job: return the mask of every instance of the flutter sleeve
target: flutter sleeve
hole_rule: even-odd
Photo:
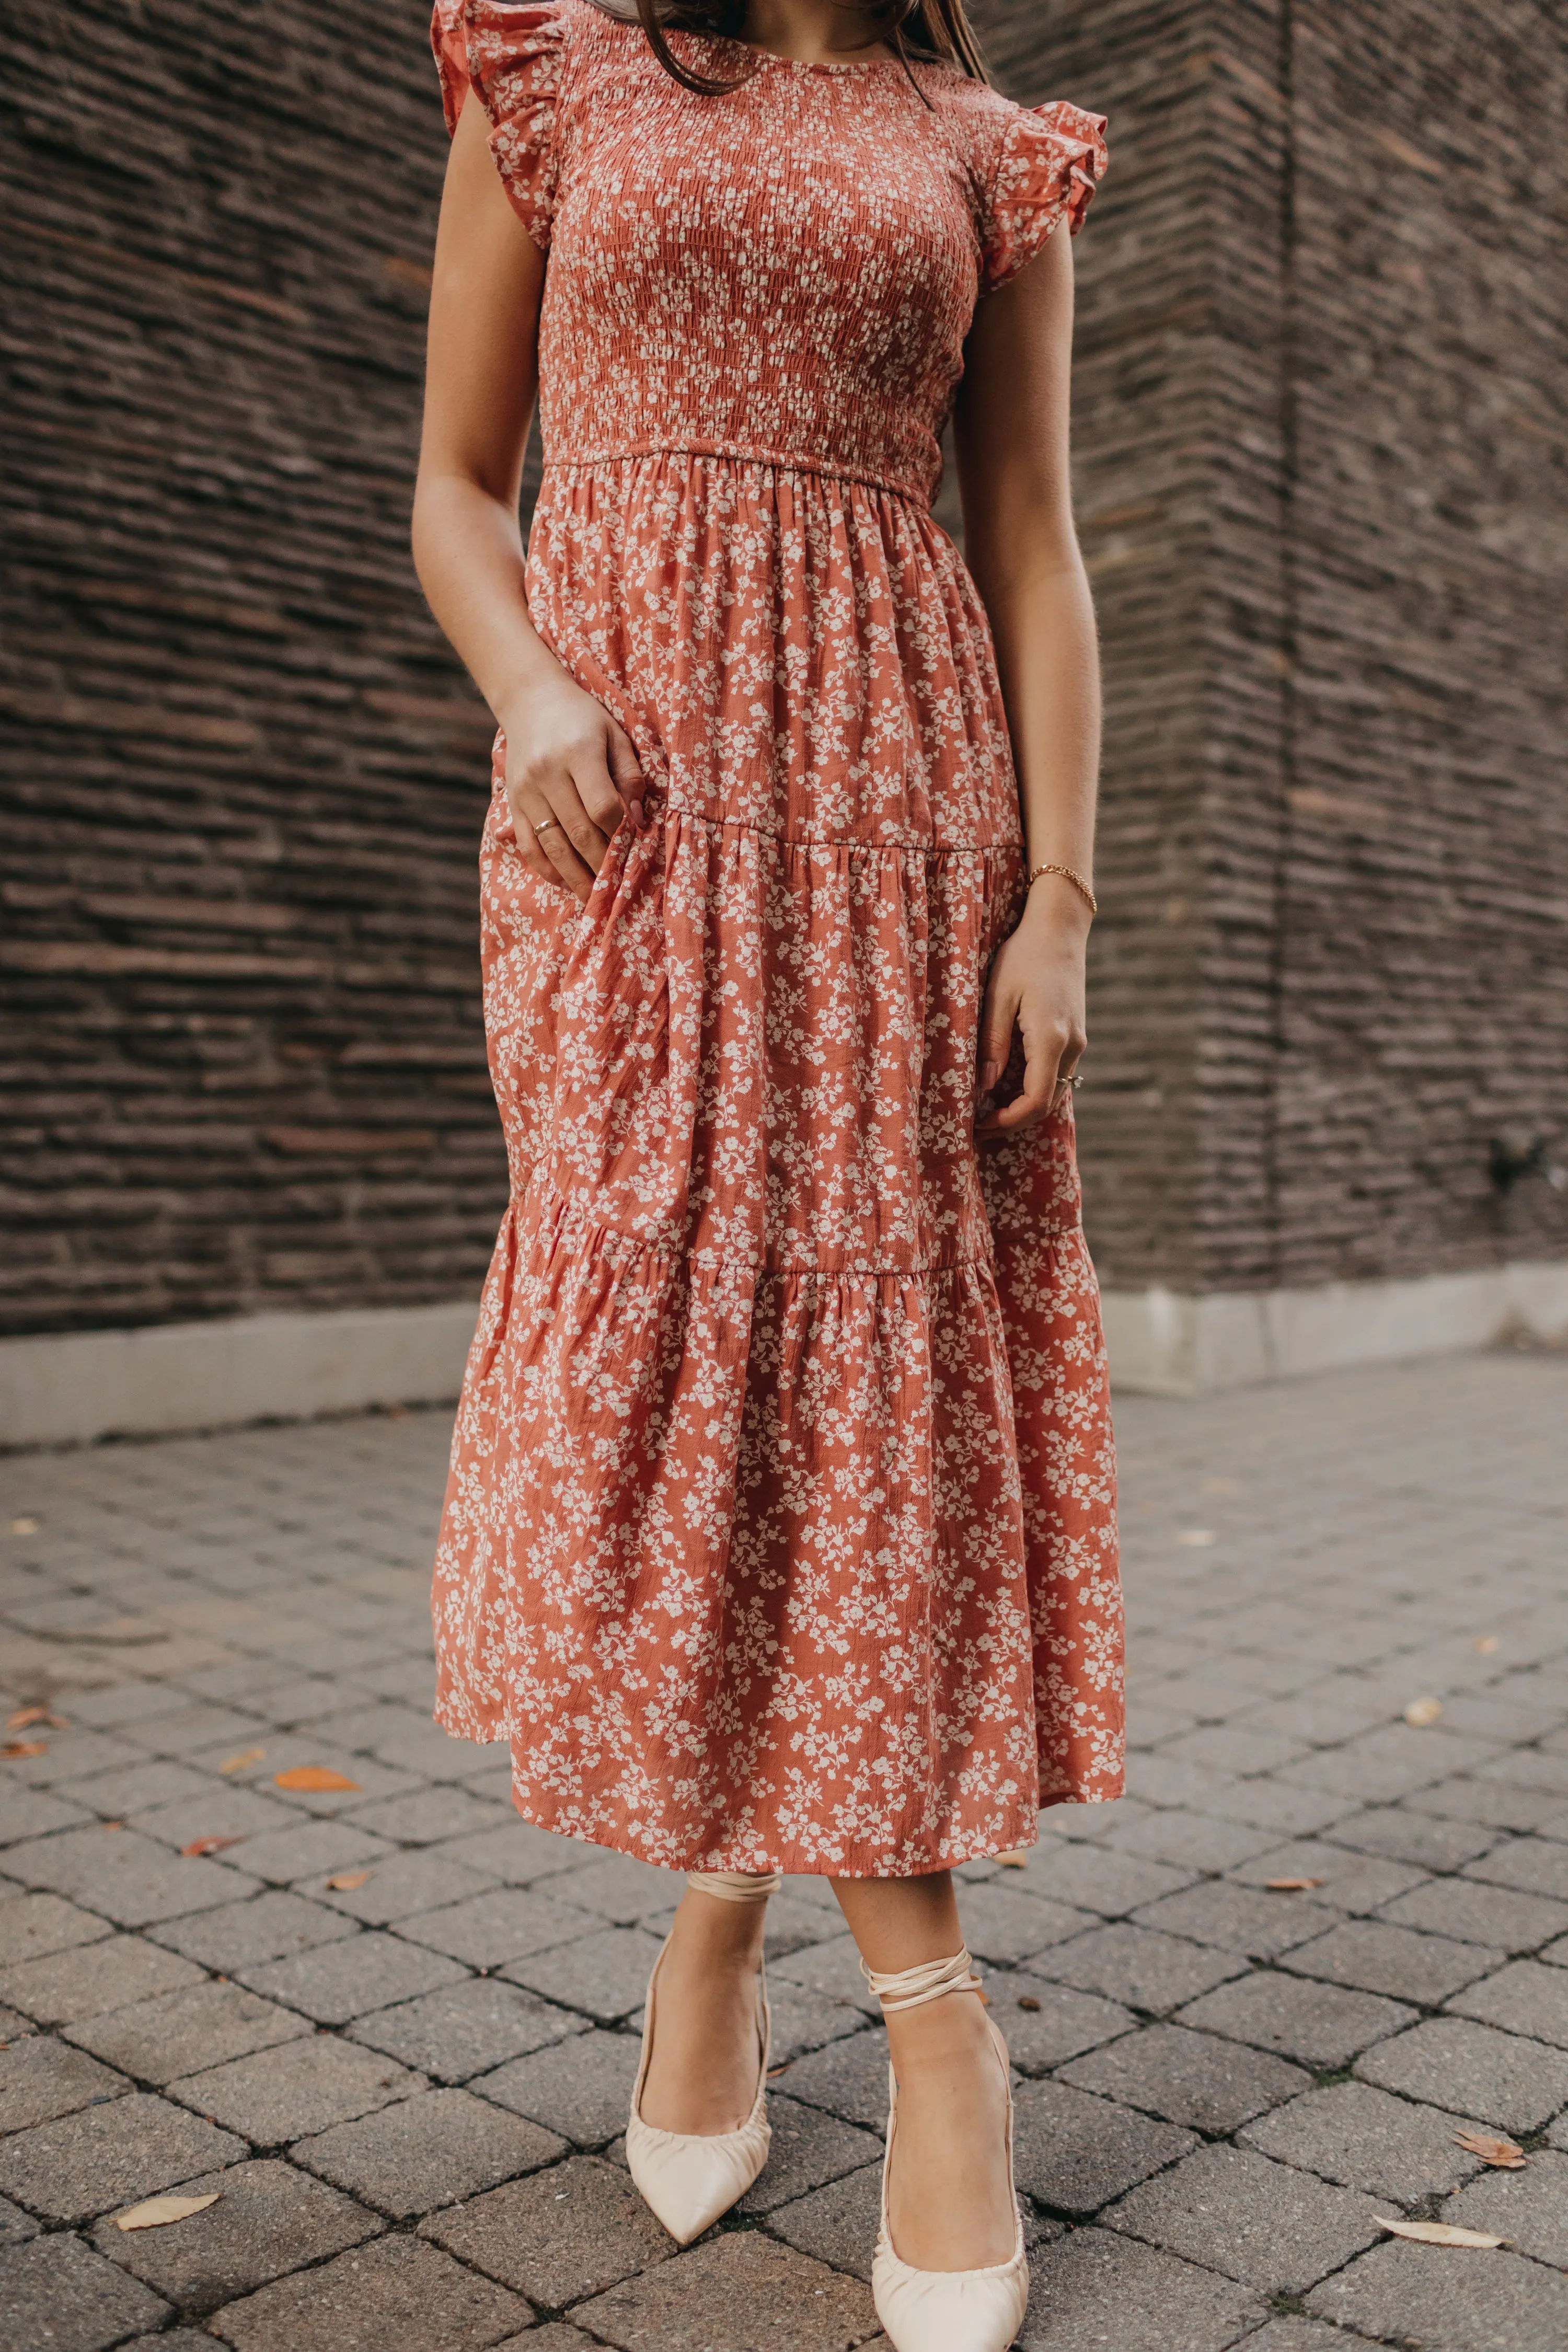
[[[1075,236],[1108,163],[1104,119],[1059,100],[1035,110],[1016,110],[1005,134],[992,178],[982,229],[984,290],[993,291],[1012,278],[1038,252],[1064,215]]]
[[[489,125],[489,140],[506,192],[531,237],[542,249],[548,249],[558,170],[557,105],[563,60],[563,13],[558,0],[435,0],[431,37],[448,131],[454,133],[469,89],[479,99]]]

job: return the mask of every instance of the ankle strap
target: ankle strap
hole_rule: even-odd
[[[885,2015],[910,2009],[952,1993],[982,1990],[966,1946],[955,1955],[894,1973],[872,1970],[862,1958],[859,1966],[871,1991],[879,1998]]]
[[[692,1888],[723,1900],[739,1903],[764,1902],[782,1886],[782,1874],[776,1871],[761,1874],[718,1871],[687,1873],[688,1885]]]

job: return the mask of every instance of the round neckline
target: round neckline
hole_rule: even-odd
[[[798,58],[730,37],[719,37],[725,38],[728,45],[743,50],[748,56],[763,62],[805,71],[836,75],[861,73],[890,69],[902,70],[900,61],[897,58],[854,60],[836,63],[826,60]]]

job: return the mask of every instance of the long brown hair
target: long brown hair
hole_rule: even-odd
[[[873,38],[887,42],[909,74],[914,62],[945,63],[979,80],[988,79],[977,40],[968,21],[963,0],[865,0]],[[698,72],[676,57],[667,37],[672,29],[739,41],[744,38],[747,0],[595,0],[605,12],[629,20],[634,12],[658,62],[681,85],[701,96],[719,96],[737,89],[749,73],[729,81]]]

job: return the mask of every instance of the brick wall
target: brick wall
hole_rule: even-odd
[[[1568,64],[1545,0],[1347,10],[1315,0],[994,0],[977,9],[1003,80],[1026,99],[1063,92],[1111,114],[1113,168],[1079,247],[1079,498],[1106,647],[1109,732],[1089,1062],[1080,1108],[1094,1242],[1108,1281],[1226,1288],[1459,1267],[1568,1248],[1568,1197],[1531,1174],[1503,1192],[1489,1176],[1493,1143],[1568,1158],[1568,898],[1559,622],[1568,566],[1563,228]],[[489,724],[423,611],[405,551],[426,269],[444,147],[417,0],[262,1],[238,13],[87,0],[5,11],[6,478],[0,609],[0,726],[5,730],[3,1322],[11,1331],[125,1324],[279,1307],[423,1302],[476,1286],[505,1188],[479,1020],[473,885]]]

